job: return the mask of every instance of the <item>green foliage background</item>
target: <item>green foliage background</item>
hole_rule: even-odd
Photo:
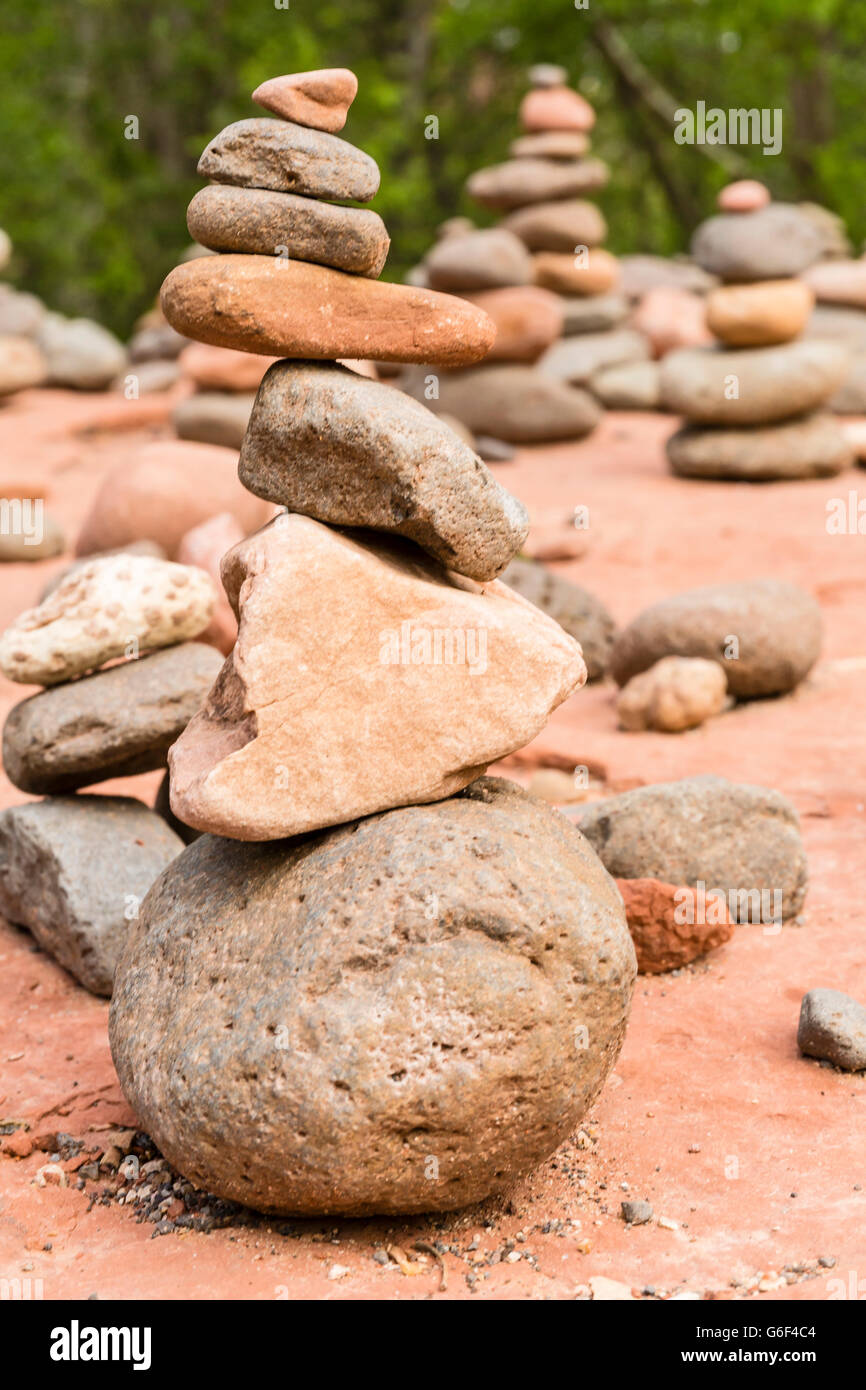
[[[593,149],[612,165],[611,184],[600,200],[610,222],[610,248],[669,253],[686,248],[693,225],[710,212],[715,191],[732,175],[761,177],[777,197],[820,201],[842,215],[857,246],[865,236],[866,132],[862,91],[866,6],[833,0],[591,0],[580,10],[573,0],[288,0],[288,8],[262,0],[3,0],[0,48],[0,221],[16,243],[10,278],[64,312],[93,315],[125,336],[187,243],[184,207],[201,183],[194,169],[202,147],[226,123],[256,113],[248,94],[262,79],[288,71],[345,64],[358,72],[360,91],[344,135],[380,161],[384,185],[375,205],[387,222],[394,242],[386,276],[397,279],[426,250],[438,221],[459,211],[487,220],[461,193],[470,171],[506,156],[530,62],[559,61],[599,112]],[[671,123],[653,110],[660,89],[682,106],[779,107],[784,111],[784,151],[774,159],[751,147],[729,152],[729,170],[695,147],[674,145]],[[638,60],[648,77],[648,91],[635,90],[610,58],[611,45]],[[124,138],[126,116],[139,117],[140,139]],[[424,139],[424,119],[439,118],[439,140]]]

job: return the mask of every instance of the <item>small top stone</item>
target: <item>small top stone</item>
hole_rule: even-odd
[[[332,133],[339,131],[344,127],[350,107],[357,93],[358,81],[354,73],[344,68],[333,68],[285,75],[270,79],[259,85],[252,94],[253,101],[280,117],[300,125]]]
[[[720,210],[728,212],[750,212],[769,205],[772,196],[766,186],[757,180],[746,179],[733,182],[725,186],[718,194],[717,205]]]
[[[568,73],[565,68],[555,64],[542,63],[531,66],[528,75],[530,85],[534,88],[548,88],[566,85]]]

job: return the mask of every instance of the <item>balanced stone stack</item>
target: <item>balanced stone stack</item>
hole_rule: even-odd
[[[534,737],[547,715],[586,678],[579,645],[554,622],[496,580],[525,537],[526,515],[467,446],[420,403],[338,364],[346,356],[460,366],[484,355],[494,327],[478,307],[421,288],[376,283],[386,237],[375,214],[322,199],[370,199],[379,185],[374,161],[338,137],[357,83],[342,70],[275,78],[255,94],[278,117],[234,124],[209,144],[200,167],[222,181],[208,193],[208,220],[229,253],[176,268],[162,289],[166,316],[180,331],[220,345],[278,355],[260,386],[240,457],[246,486],[288,509],[223,557],[223,585],[240,623],[237,642],[204,703],[170,753],[171,803],[180,820],[203,832],[158,880],[133,925],[117,975],[111,1015],[111,1047],[126,1096],[166,1157],[194,1182],[268,1213],[356,1213],[451,1209],[501,1189],[556,1148],[598,1092],[621,1044],[636,965],[620,899],[597,858],[562,816],[509,783],[482,777],[489,764]]]
[[[668,441],[668,456],[673,472],[688,477],[760,481],[835,475],[852,462],[853,454],[838,423],[826,407],[848,374],[848,354],[839,344],[802,337],[814,304],[814,294],[798,276],[823,253],[822,235],[815,221],[794,205],[766,202],[722,212],[699,227],[691,248],[697,263],[726,282],[707,296],[707,324],[723,346],[680,350],[665,357],[660,378],[663,406],[685,416],[688,424]]]
[[[197,711],[222,662],[217,651],[194,640],[211,623],[215,598],[213,582],[202,571],[144,555],[124,554],[77,565],[37,607],[24,613],[0,636],[0,669],[10,681],[45,687],[10,710],[3,732],[3,767],[9,779],[20,790],[46,799],[0,812],[0,911],[8,920],[29,927],[42,945],[94,993],[110,994],[115,964],[131,917],[157,875],[184,846],[162,818],[132,798],[69,795],[92,785],[165,767],[168,749]]]
[[[420,270],[426,284],[469,297],[497,321],[497,341],[484,366],[442,375],[432,408],[457,417],[476,433],[519,444],[583,437],[597,425],[602,411],[587,389],[593,374],[616,363],[647,358],[648,348],[642,336],[620,326],[627,313],[626,301],[617,293],[618,263],[602,246],[608,228],[598,207],[586,198],[604,186],[609,174],[603,161],[587,157],[595,114],[587,100],[567,86],[564,68],[543,64],[530,71],[531,88],[520,108],[523,133],[512,145],[509,161],[476,172],[467,183],[468,194],[486,207],[506,214],[497,227],[481,231],[459,218],[447,224]],[[403,384],[414,394],[429,398],[425,373],[410,373]]]

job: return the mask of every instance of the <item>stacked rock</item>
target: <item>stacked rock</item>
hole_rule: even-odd
[[[500,1189],[556,1148],[599,1089],[620,1047],[634,977],[634,958],[621,903],[597,859],[562,817],[512,785],[481,777],[489,763],[533,738],[550,711],[586,679],[580,648],[557,624],[496,580],[526,535],[524,509],[494,481],[479,458],[422,404],[338,364],[347,355],[457,366],[478,359],[490,345],[493,325],[477,307],[424,289],[376,283],[383,233],[370,215],[319,199],[372,197],[379,173],[369,157],[335,137],[356,89],[352,74],[342,71],[279,77],[256,93],[281,119],[239,122],[210,143],[200,167],[236,184],[210,201],[232,226],[233,252],[173,270],[162,291],[168,321],[208,342],[279,354],[259,389],[241,454],[241,480],[287,510],[224,556],[222,581],[239,623],[238,639],[202,708],[171,752],[171,805],[181,820],[203,832],[148,895],[119,966],[111,1016],[112,1051],[126,1096],[166,1157],[194,1182],[270,1213],[352,1213],[451,1209]],[[282,244],[306,259],[274,259]]]
[[[815,301],[811,289],[797,276],[822,255],[822,235],[814,219],[793,205],[770,202],[756,194],[757,184],[734,199],[723,194],[723,211],[698,228],[691,248],[697,263],[726,282],[706,297],[707,325],[723,345],[719,348],[682,349],[665,357],[661,375],[661,399],[667,408],[685,416],[688,424],[668,441],[668,457],[673,471],[681,476],[758,481],[835,475],[853,461],[853,453],[838,423],[825,407],[848,376],[848,353],[838,344],[801,338]]]
[[[0,812],[0,910],[10,921],[28,926],[44,946],[91,991],[110,995],[115,964],[131,912],[183,843],[157,815],[128,797],[66,795],[107,780],[164,768],[168,749],[200,705],[221,663],[218,652],[193,640],[211,623],[215,597],[213,583],[202,571],[144,555],[124,554],[77,565],[37,607],[24,613],[0,636],[0,670],[12,681],[46,688],[13,707],[3,729],[3,767],[10,780],[18,789],[47,799]]]
[[[511,160],[476,172],[467,183],[468,194],[486,207],[507,214],[496,228],[481,231],[460,221],[447,223],[421,269],[425,284],[469,297],[497,321],[497,342],[483,367],[443,375],[432,408],[456,417],[476,433],[519,444],[581,437],[593,429],[601,416],[598,403],[586,389],[593,374],[614,363],[643,359],[649,352],[642,336],[620,326],[627,313],[626,301],[617,293],[618,263],[602,246],[608,229],[600,210],[585,197],[606,185],[609,170],[601,160],[586,157],[595,114],[588,102],[566,85],[565,69],[545,64],[530,70],[531,89],[519,109],[524,133],[511,145]],[[403,384],[415,395],[425,391],[425,374],[412,373]]]

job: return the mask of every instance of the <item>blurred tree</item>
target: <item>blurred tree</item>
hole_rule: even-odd
[[[598,111],[594,150],[611,164],[612,181],[601,200],[610,222],[613,250],[684,251],[695,222],[711,211],[715,193],[732,173],[763,178],[778,198],[818,200],[841,214],[858,245],[866,232],[860,192],[866,173],[866,135],[861,96],[861,56],[866,35],[866,8],[829,0],[610,0],[580,8],[570,0],[284,0],[159,0],[4,0],[0,53],[0,221],[15,241],[14,279],[66,313],[89,313],[126,335],[187,243],[183,209],[200,183],[194,165],[206,141],[229,121],[256,113],[248,94],[265,76],[319,66],[350,65],[361,80],[345,136],[371,152],[383,169],[383,186],[375,205],[388,222],[394,245],[386,274],[397,279],[424,253],[437,223],[457,211],[492,220],[466,200],[462,184],[473,169],[506,157],[530,62],[559,61]],[[707,106],[782,108],[785,134],[781,155],[764,157],[759,147],[712,149],[674,144],[672,108]]]

